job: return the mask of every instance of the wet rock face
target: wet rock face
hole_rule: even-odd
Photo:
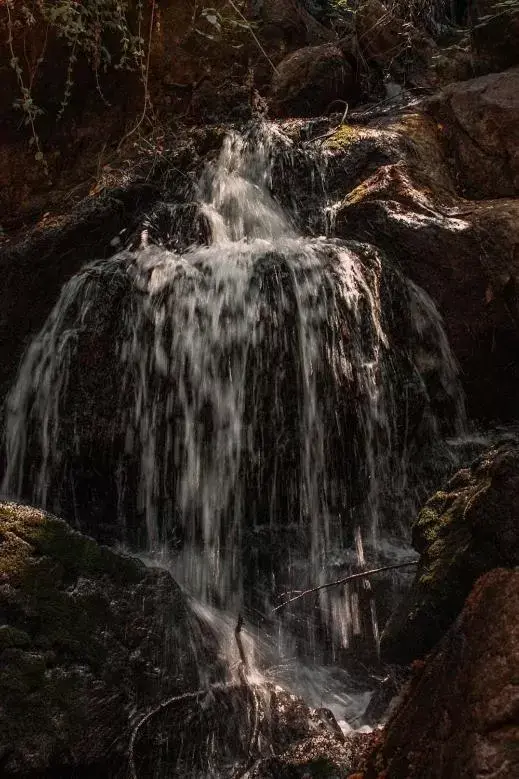
[[[381,653],[385,659],[391,662],[407,663],[424,656],[438,641],[459,613],[475,579],[485,572],[499,566],[515,567],[519,562],[519,445],[507,443],[493,449],[477,460],[470,469],[462,470],[440,491],[433,496],[421,511],[413,528],[413,544],[421,557],[414,582],[408,595],[386,625],[381,641]]]
[[[511,198],[467,200],[456,193],[458,182],[450,170],[451,132],[458,137],[452,124],[433,121],[422,113],[405,111],[398,115],[374,118],[365,126],[346,125],[325,143],[333,154],[331,165],[333,187],[340,192],[341,181],[345,194],[336,211],[336,234],[345,237],[354,235],[375,243],[396,260],[405,274],[429,293],[444,317],[450,341],[461,367],[470,416],[482,418],[514,419],[517,413],[519,368],[517,357],[519,345],[517,279],[519,272],[518,200]],[[493,186],[491,173],[487,170],[488,196]]]
[[[63,284],[87,262],[112,255],[118,245],[111,242],[121,234],[128,235],[136,226],[141,215],[157,198],[156,187],[141,183],[134,186],[104,191],[100,196],[87,199],[76,209],[54,224],[31,232],[20,242],[0,246],[0,270],[3,280],[2,305],[0,311],[0,392],[5,394],[16,371],[20,353],[29,338],[41,327]]]
[[[124,768],[131,727],[131,717],[158,703],[163,697],[197,687],[198,678],[196,662],[189,644],[190,627],[184,597],[168,573],[148,568],[136,560],[118,554],[71,530],[64,522],[27,507],[2,503],[0,507],[0,769],[2,777],[59,776],[82,770],[97,776],[115,776]]]
[[[339,47],[334,44],[323,45],[301,49],[286,57],[279,65],[273,79],[273,100],[275,113],[281,116],[312,116],[324,112],[334,101],[341,100],[348,102],[357,95],[355,76],[351,65],[344,57]]]
[[[365,779],[386,776],[396,779],[472,779],[484,776],[506,779],[519,774],[519,691],[517,675],[519,664],[519,572],[497,569],[486,574],[477,581],[458,620],[454,623],[428,661],[416,665],[414,677],[389,721],[383,746],[375,752]]]
[[[196,618],[168,572],[147,568],[135,559],[117,553],[72,530],[66,523],[30,507],[0,502],[0,774],[6,779],[71,779],[79,777],[105,779],[133,776],[158,779],[174,776],[208,775],[209,767],[227,777],[240,768],[258,779],[289,777],[332,777],[359,769],[375,736],[354,734],[345,738],[330,711],[309,708],[300,698],[255,677],[251,682],[243,671],[233,679],[219,654],[222,648],[208,625]]]

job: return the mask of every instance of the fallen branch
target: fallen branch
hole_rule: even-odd
[[[368,577],[377,573],[417,565],[419,560],[388,565],[366,571],[353,574],[338,580],[320,585],[306,590],[275,607],[273,611],[277,611],[291,603],[320,590],[337,586],[356,580]]]

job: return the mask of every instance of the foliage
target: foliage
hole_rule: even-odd
[[[0,0],[0,26],[7,30],[8,61],[17,78],[19,95],[14,102],[14,107],[22,112],[24,124],[31,130],[30,145],[35,148],[35,158],[46,166],[37,129],[37,121],[45,112],[36,99],[38,81],[51,44],[57,40],[65,44],[68,54],[62,65],[64,87],[56,117],[58,121],[62,118],[71,98],[77,78],[78,68],[88,66],[94,75],[99,95],[107,103],[102,90],[103,77],[110,69],[133,71],[139,74],[144,88],[143,112],[135,127],[139,127],[151,107],[151,99],[148,85],[150,57],[154,36],[161,26],[157,0]],[[242,48],[245,35],[250,36],[266,58],[270,60],[255,33],[254,27],[243,14],[240,3],[229,0],[213,0],[214,6],[203,0],[192,3],[192,17],[189,29],[179,41],[179,46],[193,34],[228,47]],[[36,41],[40,51],[30,58],[26,43]]]
[[[99,76],[110,67],[132,70],[140,69],[144,76],[146,57],[146,42],[143,37],[144,4],[141,0],[35,0],[5,0],[4,5],[7,21],[7,42],[10,58],[10,65],[16,75],[20,94],[13,105],[23,113],[25,124],[31,128],[31,144],[36,147],[35,158],[45,164],[35,121],[44,111],[35,102],[34,89],[41,66],[45,59],[49,40],[58,39],[65,43],[69,52],[65,70],[65,84],[57,119],[61,118],[72,94],[76,64],[80,58],[88,63],[94,72],[98,89],[102,95]],[[44,30],[41,48],[35,60],[31,61],[27,57],[25,43],[27,32],[37,30],[39,26]]]

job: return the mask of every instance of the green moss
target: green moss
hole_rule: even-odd
[[[76,578],[80,575],[97,577],[108,575],[117,582],[138,582],[143,576],[145,568],[140,562],[120,554],[98,544],[93,540],[74,531],[63,521],[46,515],[34,509],[14,506],[10,504],[0,504],[0,543],[2,543],[2,559],[0,563],[0,572],[15,574],[18,566],[32,554],[44,555],[58,560],[66,578]],[[8,542],[2,542],[8,537]]]
[[[126,707],[142,699],[143,708],[158,695],[172,667],[172,677],[187,678],[184,669],[188,667],[188,688],[197,678],[196,666],[190,657],[177,651],[177,637],[188,632],[184,602],[178,588],[164,576],[152,573],[140,562],[102,547],[71,529],[66,523],[31,508],[0,503],[0,583],[0,612],[2,616],[0,626],[0,744],[14,745],[14,762],[35,755],[44,772],[49,756],[80,754],[86,737],[102,741],[106,753],[114,737],[126,731]]]
[[[342,150],[354,143],[362,139],[365,135],[365,130],[355,126],[343,124],[337,131],[324,142],[323,147],[327,149],[337,151]]]
[[[352,205],[360,202],[364,200],[370,189],[369,184],[365,182],[363,182],[346,195],[344,202],[345,205]]]
[[[7,646],[25,646],[28,640],[39,649],[52,648],[83,659],[96,667],[102,664],[106,651],[101,639],[103,624],[108,624],[110,617],[110,605],[104,594],[103,585],[82,589],[76,586],[80,578],[91,580],[109,579],[111,583],[138,583],[146,575],[146,569],[139,561],[117,554],[74,531],[63,521],[50,517],[37,510],[0,503],[0,573],[18,592],[20,601],[30,603],[30,611],[18,625],[5,626],[0,634],[0,648]]]

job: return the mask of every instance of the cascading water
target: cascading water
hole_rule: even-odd
[[[273,124],[227,135],[219,158],[208,163],[195,192],[189,234],[195,221],[209,241],[177,251],[154,240],[152,227],[143,230],[140,247],[88,266],[66,284],[44,327],[26,353],[7,403],[3,492],[58,512],[99,538],[120,542],[169,561],[174,575],[194,597],[227,610],[268,613],[278,594],[300,590],[380,559],[399,546],[415,504],[417,482],[413,474],[417,454],[442,435],[463,425],[464,411],[456,368],[436,308],[426,294],[392,268],[372,246],[328,237],[302,237],[310,228],[325,225],[328,204],[322,195],[319,212],[298,212],[296,194],[285,192],[283,208],[273,195],[273,171],[282,174],[289,189],[294,164],[306,164],[318,197],[326,179],[326,154],[294,155],[294,144]],[[377,641],[377,615],[367,582],[357,589],[320,591],[319,608],[287,610],[281,636],[286,648],[287,628],[295,634],[298,653],[318,655],[323,646],[336,653],[368,630]],[[186,210],[171,206],[168,232],[178,245]]]

